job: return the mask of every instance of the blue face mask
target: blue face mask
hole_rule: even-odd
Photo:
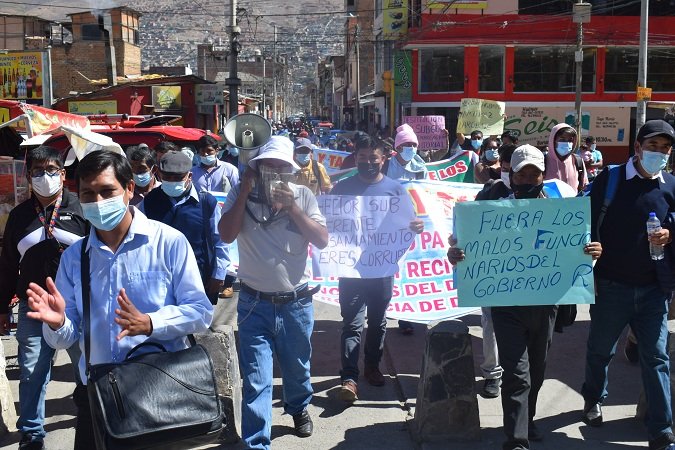
[[[160,187],[168,196],[176,198],[181,196],[185,192],[186,188],[184,181],[173,182],[169,181],[163,181]]]
[[[239,148],[235,147],[231,147],[228,151],[231,156],[235,157],[239,156]]]
[[[208,155],[204,156],[200,156],[200,162],[205,165],[207,166],[211,166],[215,164],[216,164],[217,159],[216,155]]]
[[[669,155],[658,152],[643,150],[642,155],[640,159],[640,163],[643,169],[649,174],[653,176],[658,174],[662,170],[666,167],[667,162]]]
[[[140,187],[145,187],[149,185],[152,178],[152,173],[150,172],[144,172],[146,173],[137,174],[133,174],[133,178],[136,185]]]
[[[558,142],[556,146],[556,153],[562,157],[564,157],[568,155],[572,152],[573,147],[573,143],[571,142]]]
[[[122,193],[121,195],[97,202],[83,203],[81,205],[84,218],[90,222],[94,228],[104,231],[110,231],[116,227],[123,219],[128,209],[128,205],[124,204],[124,197]]]
[[[472,139],[471,141],[471,145],[473,149],[477,150],[482,146],[483,140],[481,139]]]
[[[499,158],[499,153],[497,149],[487,149],[485,155],[485,157],[488,161],[493,162],[497,161]]]
[[[299,164],[304,165],[302,166],[306,165],[310,162],[311,156],[310,158],[311,153],[297,153],[296,155],[296,159]]]
[[[411,161],[414,157],[416,153],[416,148],[411,146],[406,146],[408,147],[403,147],[400,153],[402,159],[406,161]]]

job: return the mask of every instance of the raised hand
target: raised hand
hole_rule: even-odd
[[[65,320],[65,301],[57,289],[51,277],[47,277],[46,280],[47,291],[35,283],[30,283],[27,291],[28,305],[31,310],[26,314],[29,318],[42,321],[55,330],[60,328],[63,324]]]
[[[117,300],[120,307],[114,310],[118,317],[115,318],[115,322],[123,329],[115,338],[119,341],[125,336],[148,335],[152,334],[152,322],[149,315],[141,313],[132,303],[127,296],[124,288],[122,288],[119,293]]]

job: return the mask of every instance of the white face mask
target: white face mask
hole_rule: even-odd
[[[509,172],[501,172],[501,179],[505,185],[509,188],[510,188],[510,176]]]
[[[39,177],[32,177],[31,180],[32,188],[34,192],[42,197],[50,197],[54,195],[59,192],[62,188],[61,177],[61,173],[59,172],[52,176],[46,173]]]

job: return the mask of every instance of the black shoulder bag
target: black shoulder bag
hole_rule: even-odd
[[[202,346],[195,343],[193,336],[189,336],[192,346],[184,350],[169,353],[160,343],[144,342],[131,349],[123,362],[90,365],[90,271],[89,256],[86,248],[88,237],[82,242],[81,267],[83,325],[87,379],[87,388],[97,450],[190,449],[213,442],[217,439],[224,427],[224,417],[218,396],[211,359]],[[133,355],[139,348],[159,347],[159,352]]]

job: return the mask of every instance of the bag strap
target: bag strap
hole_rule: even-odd
[[[583,160],[578,154],[574,153],[573,154],[578,175],[578,191],[582,191],[584,172],[585,174],[585,168]]]
[[[85,372],[88,377],[90,365],[90,263],[89,254],[87,250],[89,235],[86,235],[82,241],[81,252],[81,276],[82,298],[83,317],[82,318],[84,338],[85,354]]]
[[[613,165],[608,167],[608,181],[605,190],[605,194],[602,206],[601,207],[596,224],[596,235],[599,241],[600,239],[600,230],[606,214],[618,187],[620,174],[621,170],[621,166]]]
[[[205,248],[205,253],[209,263],[208,272],[205,277],[205,282],[210,279],[216,263],[215,258],[215,244],[212,240],[210,221],[212,215],[215,208],[211,208],[209,201],[211,196],[205,191],[201,191],[199,194],[199,200],[202,206],[203,238],[203,245]]]
[[[319,162],[313,159],[312,160],[312,170],[314,174],[315,178],[317,178],[318,183],[319,187],[319,191],[321,192],[323,188],[322,176],[321,175],[318,163]]]

